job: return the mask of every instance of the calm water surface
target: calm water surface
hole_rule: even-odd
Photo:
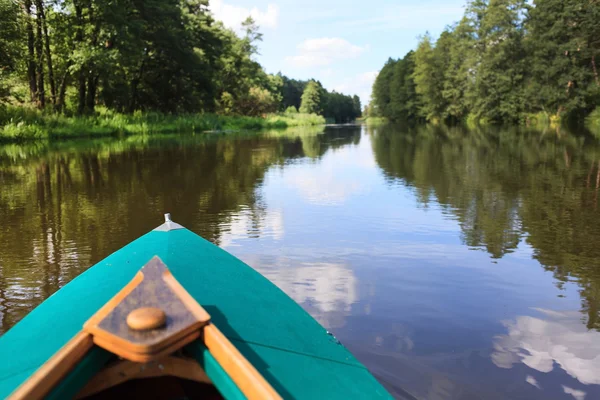
[[[465,132],[458,129],[334,127],[324,130],[240,135],[196,135],[0,147],[0,334],[19,321],[31,309],[97,261],[160,224],[163,212],[171,212],[177,221],[244,260],[285,291],[334,334],[356,355],[396,397],[411,399],[600,399],[600,173],[600,144],[590,138],[554,132]]]

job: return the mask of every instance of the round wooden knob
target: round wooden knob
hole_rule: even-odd
[[[130,312],[126,320],[128,326],[134,330],[149,330],[161,327],[166,324],[166,313],[161,309],[150,307],[136,309]]]

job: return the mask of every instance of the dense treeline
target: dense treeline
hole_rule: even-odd
[[[329,92],[324,88],[320,82],[312,80],[308,81],[301,81],[295,80],[282,76],[283,83],[281,95],[282,97],[281,110],[291,112],[312,113],[322,115],[337,123],[347,123],[352,121],[361,116],[362,112],[360,99],[357,95],[351,96],[342,94],[335,91]]]
[[[519,123],[541,118],[556,121],[561,119],[582,120],[600,105],[600,85],[596,61],[600,56],[600,2],[584,0],[536,0],[531,4],[524,0],[472,0],[467,5],[465,14],[461,21],[446,29],[435,42],[428,34],[422,38],[417,49],[399,60],[389,59],[375,81],[369,114],[394,120],[403,119],[439,121],[467,121],[492,123]]]
[[[242,34],[238,35],[213,18],[208,8],[208,0],[117,0],[113,1],[67,0],[0,0],[0,103],[23,105],[33,104],[40,109],[59,113],[84,115],[94,114],[96,107],[101,105],[115,112],[130,113],[138,110],[171,113],[207,112],[228,115],[260,116],[284,110],[290,106],[300,107],[300,97],[306,83],[267,73],[255,59],[262,36],[253,20],[249,17],[242,25]],[[319,111],[328,117],[346,120],[351,118],[348,113],[339,116],[322,107]]]

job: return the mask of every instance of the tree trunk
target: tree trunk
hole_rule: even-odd
[[[595,56],[592,56],[592,62],[593,70],[595,78],[595,79],[597,86],[600,86],[600,81],[599,79],[597,70],[595,60]]]
[[[86,84],[85,73],[83,69],[79,71],[78,84],[78,108],[77,110],[78,114],[82,114],[85,112],[86,92]]]
[[[36,73],[35,50],[34,48],[35,40],[33,28],[31,21],[31,0],[25,0],[23,3],[23,7],[26,14],[26,20],[27,42],[28,49],[27,68],[27,73],[29,85],[31,101],[34,104],[37,100],[37,88]]]
[[[36,36],[35,47],[36,51],[37,63],[37,92],[38,108],[44,108],[45,106],[44,72],[43,61],[44,54],[43,53],[43,48],[42,19],[40,15],[40,10],[36,5]]]
[[[86,108],[88,112],[94,112],[95,106],[95,100],[99,76],[97,75],[94,77],[90,74],[88,78],[87,89]]]
[[[145,56],[141,63],[139,67],[137,76],[132,80],[131,87],[131,95],[129,107],[129,112],[132,113],[135,109],[137,107],[138,87],[139,84],[143,75],[145,60]]]
[[[58,100],[56,106],[57,111],[62,112],[64,107],[65,102],[66,90],[69,74],[69,69],[72,63],[69,59],[66,65],[64,74],[61,81],[59,89]]]
[[[95,101],[99,77],[94,64],[91,60],[88,64],[87,93],[86,104],[86,111],[92,113],[94,112],[95,106]],[[94,13],[94,9],[90,1],[88,8],[88,12],[89,24],[94,24],[94,28],[91,34],[90,40],[92,48],[97,47],[98,38],[100,31],[100,22],[95,20]]]
[[[45,44],[45,52],[48,71],[48,78],[50,86],[51,96],[52,100],[52,104],[56,107],[56,89],[53,68],[50,46],[48,31],[47,21],[46,21],[44,8],[42,0],[36,0],[36,7],[38,10],[38,18],[41,17]]]
[[[79,70],[78,75],[78,103],[77,114],[83,114],[85,110],[86,90],[85,69],[85,65],[82,65]],[[76,16],[78,25],[76,33],[76,41],[78,45],[82,45],[83,41],[83,17],[82,6],[78,1],[74,1],[74,5],[76,12]]]

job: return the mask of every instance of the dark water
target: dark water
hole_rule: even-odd
[[[171,211],[174,219],[246,261],[289,294],[335,335],[398,397],[432,399],[600,399],[600,332],[600,142],[562,132],[465,132],[458,129],[421,129],[345,127],[313,132],[293,131],[281,134],[203,135],[0,147],[0,332],[7,330],[35,306],[98,260],[160,224],[163,212]]]

